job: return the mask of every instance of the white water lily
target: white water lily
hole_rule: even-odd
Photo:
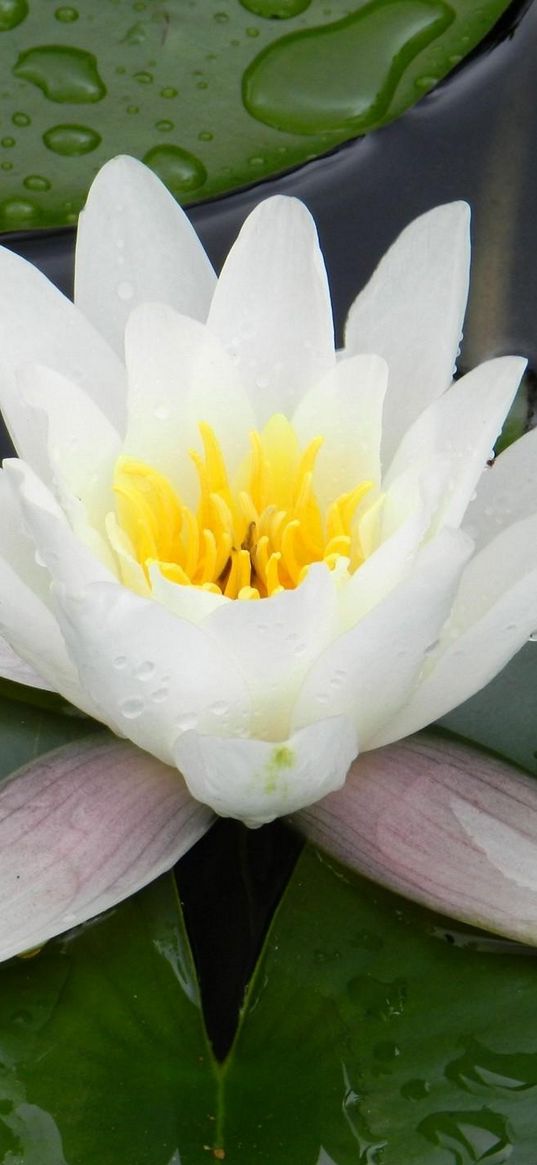
[[[151,172],[131,159],[119,158],[105,165],[92,187],[78,230],[75,307],[29,265],[6,250],[0,254],[0,402],[20,458],[5,461],[1,476],[0,623],[5,637],[4,672],[45,684],[163,763],[148,770],[148,786],[168,789],[170,768],[177,771],[178,805],[184,805],[184,781],[196,801],[255,826],[310,805],[341,787],[356,756],[416,731],[473,694],[501,669],[537,624],[537,435],[531,433],[486,467],[526,363],[517,357],[493,359],[452,384],[468,287],[468,208],[462,202],[440,207],[412,223],[393,246],[349,312],[344,352],[336,357],[326,274],[312,220],[303,204],[280,196],[266,200],[249,216],[217,281],[187,219]],[[77,922],[112,900],[97,895],[77,913]],[[114,900],[132,890],[125,875]]]

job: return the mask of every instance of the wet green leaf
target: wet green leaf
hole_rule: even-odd
[[[365,0],[331,0],[223,0],[219,3],[145,0],[82,0],[77,5],[44,4],[38,0],[0,0],[0,63],[3,81],[0,123],[0,231],[75,223],[93,176],[107,158],[125,152],[147,160],[181,201],[201,200],[281,172],[398,116],[431,89],[483,38],[510,4],[504,0]]]
[[[226,1107],[222,1139],[229,1161],[280,1165],[446,1165],[472,1165],[476,1162],[534,1165],[537,1136],[537,952],[454,925],[373,886],[307,849],[300,859],[277,916],[249,994],[244,1021],[227,1074]]]

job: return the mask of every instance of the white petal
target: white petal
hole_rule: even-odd
[[[161,182],[149,169],[132,158],[121,156],[110,161],[101,169],[90,190],[85,208],[79,219],[76,253],[75,302],[115,350],[122,355],[124,327],[129,314],[139,302],[162,301],[195,318],[205,319],[216,280],[211,265],[187,217]]]
[[[311,567],[303,583],[294,590],[286,590],[268,599],[250,602],[240,600],[222,605],[204,621],[204,627],[215,639],[225,657],[235,663],[246,680],[253,704],[252,734],[263,738],[278,739],[288,734],[291,709],[300,685],[310,664],[332,640],[337,628],[337,591],[333,575],[323,563]]]
[[[504,450],[481,477],[476,497],[469,507],[465,519],[465,526],[476,542],[476,550],[480,548],[493,538],[507,525],[531,515],[537,510],[537,429],[533,429]]]
[[[4,637],[0,635],[0,677],[24,685],[50,691],[55,689],[23,659],[16,653]]]
[[[352,769],[344,789],[297,816],[296,823],[306,835],[352,868],[412,899],[464,921],[526,942],[537,943],[537,783],[511,765],[469,746],[422,735],[359,758]]]
[[[112,423],[120,427],[124,414],[125,379],[123,366],[114,353],[77,308],[64,296],[33,265],[4,248],[0,248],[0,406],[5,413],[15,447],[23,439],[25,416],[24,410],[19,413],[13,370],[27,363],[38,362],[57,369],[86,391]]]
[[[496,675],[523,644],[537,625],[537,515],[510,526],[470,561],[462,577],[451,615],[436,649],[430,656],[419,683],[406,705],[369,743],[369,747],[376,747],[401,738],[436,720],[477,692]]]
[[[236,361],[255,407],[258,423],[262,424],[275,412],[290,416],[300,398],[335,361],[330,299],[325,269],[313,220],[304,206],[294,199],[277,196],[261,202],[248,217],[224,265],[211,306],[208,323]]]
[[[320,716],[345,714],[356,725],[361,751],[369,745],[370,738],[385,722],[389,723],[416,683],[427,653],[435,642],[450,609],[460,573],[471,550],[471,545],[461,533],[446,531],[423,549],[411,575],[395,589],[353,628],[334,641],[317,660],[306,677],[293,713],[293,724],[297,726],[312,723]]]
[[[169,478],[184,501],[195,504],[199,493],[197,477],[188,450],[200,447],[199,421],[206,421],[215,429],[230,474],[249,452],[249,432],[256,426],[253,411],[230,358],[218,340],[207,328],[161,304],[147,304],[137,309],[129,319],[125,339],[128,376],[128,428],[123,451],[154,465]]]
[[[0,960],[41,945],[49,939],[111,907],[166,871],[207,831],[213,815],[190,798],[177,772],[124,743],[99,738],[70,744],[34,762],[2,786],[0,793]]]
[[[184,585],[179,585],[169,580],[161,573],[158,563],[152,563],[149,569],[151,584],[151,594],[153,599],[161,604],[180,618],[198,624],[202,623],[210,614],[218,608],[234,602],[223,595],[204,590],[200,587]]]
[[[362,481],[369,480],[376,484],[380,482],[380,448],[382,428],[382,412],[388,372],[386,362],[375,356],[359,356],[342,360],[314,387],[303,396],[293,418],[293,425],[302,447],[321,434],[324,440],[315,465],[314,478],[315,493],[323,507],[328,505],[341,494],[352,490]]]
[[[171,614],[157,603],[134,594],[118,583],[98,583],[72,591],[61,589],[61,567],[58,572],[58,616],[70,656],[77,670],[82,688],[98,709],[97,716],[119,735],[127,737],[167,763],[173,763],[173,745],[180,732],[196,727],[203,732],[241,733],[250,730],[250,697],[242,676],[218,643],[202,629]]]
[[[220,815],[235,817],[254,827],[267,823],[279,816],[311,803],[333,789],[340,788],[358,749],[354,727],[343,716],[319,721],[279,742],[252,739],[224,738],[188,732],[179,738],[175,750],[175,758],[194,797],[209,805]]]
[[[450,384],[460,340],[468,290],[469,264],[469,208],[464,202],[455,202],[434,209],[418,218],[405,229],[381,261],[369,283],[351,307],[346,330],[346,347],[349,353],[375,352],[385,358],[389,367],[389,383],[383,439],[384,459],[387,464],[403,434],[416,416]]]
[[[426,532],[430,516],[430,507],[421,501],[416,507],[378,547],[351,576],[340,592],[340,619],[342,627],[346,630],[353,626],[384,599],[413,569],[416,557]]]
[[[442,523],[456,527],[460,524],[481,475],[493,451],[493,446],[516,392],[527,361],[517,357],[502,357],[482,364],[453,385],[441,398],[430,405],[406,433],[398,449],[386,479],[387,485],[411,467],[434,465],[440,458],[448,468],[449,482],[441,509]]]
[[[17,383],[20,396],[28,408],[23,445],[19,449],[19,455],[32,466],[47,484],[58,484],[63,495],[71,494],[82,502],[95,526],[102,526],[106,515],[114,505],[111,485],[114,465],[120,451],[120,435],[89,396],[75,384],[54,370],[38,365],[28,365],[17,372]]]

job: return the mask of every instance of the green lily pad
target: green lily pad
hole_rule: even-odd
[[[375,887],[307,848],[300,859],[274,923],[249,993],[241,1029],[226,1074],[226,1097],[221,1139],[231,1162],[312,1165],[502,1165],[510,1159],[520,1165],[533,1165],[537,1140],[537,988],[535,952],[456,926]]]
[[[0,231],[75,223],[93,176],[108,157],[127,152],[145,160],[161,176],[179,201],[202,200],[284,171],[395,118],[437,84],[484,37],[508,6],[507,0],[412,0],[333,0],[219,0],[212,3],[146,0],[83,0],[75,6],[28,0],[0,0],[0,61],[2,80],[0,127]]]

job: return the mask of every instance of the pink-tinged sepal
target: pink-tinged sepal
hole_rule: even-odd
[[[309,839],[358,872],[415,901],[463,921],[527,943],[537,944],[537,781],[506,762],[460,742],[424,734],[360,757],[353,765],[344,788],[294,817],[295,824]]]

